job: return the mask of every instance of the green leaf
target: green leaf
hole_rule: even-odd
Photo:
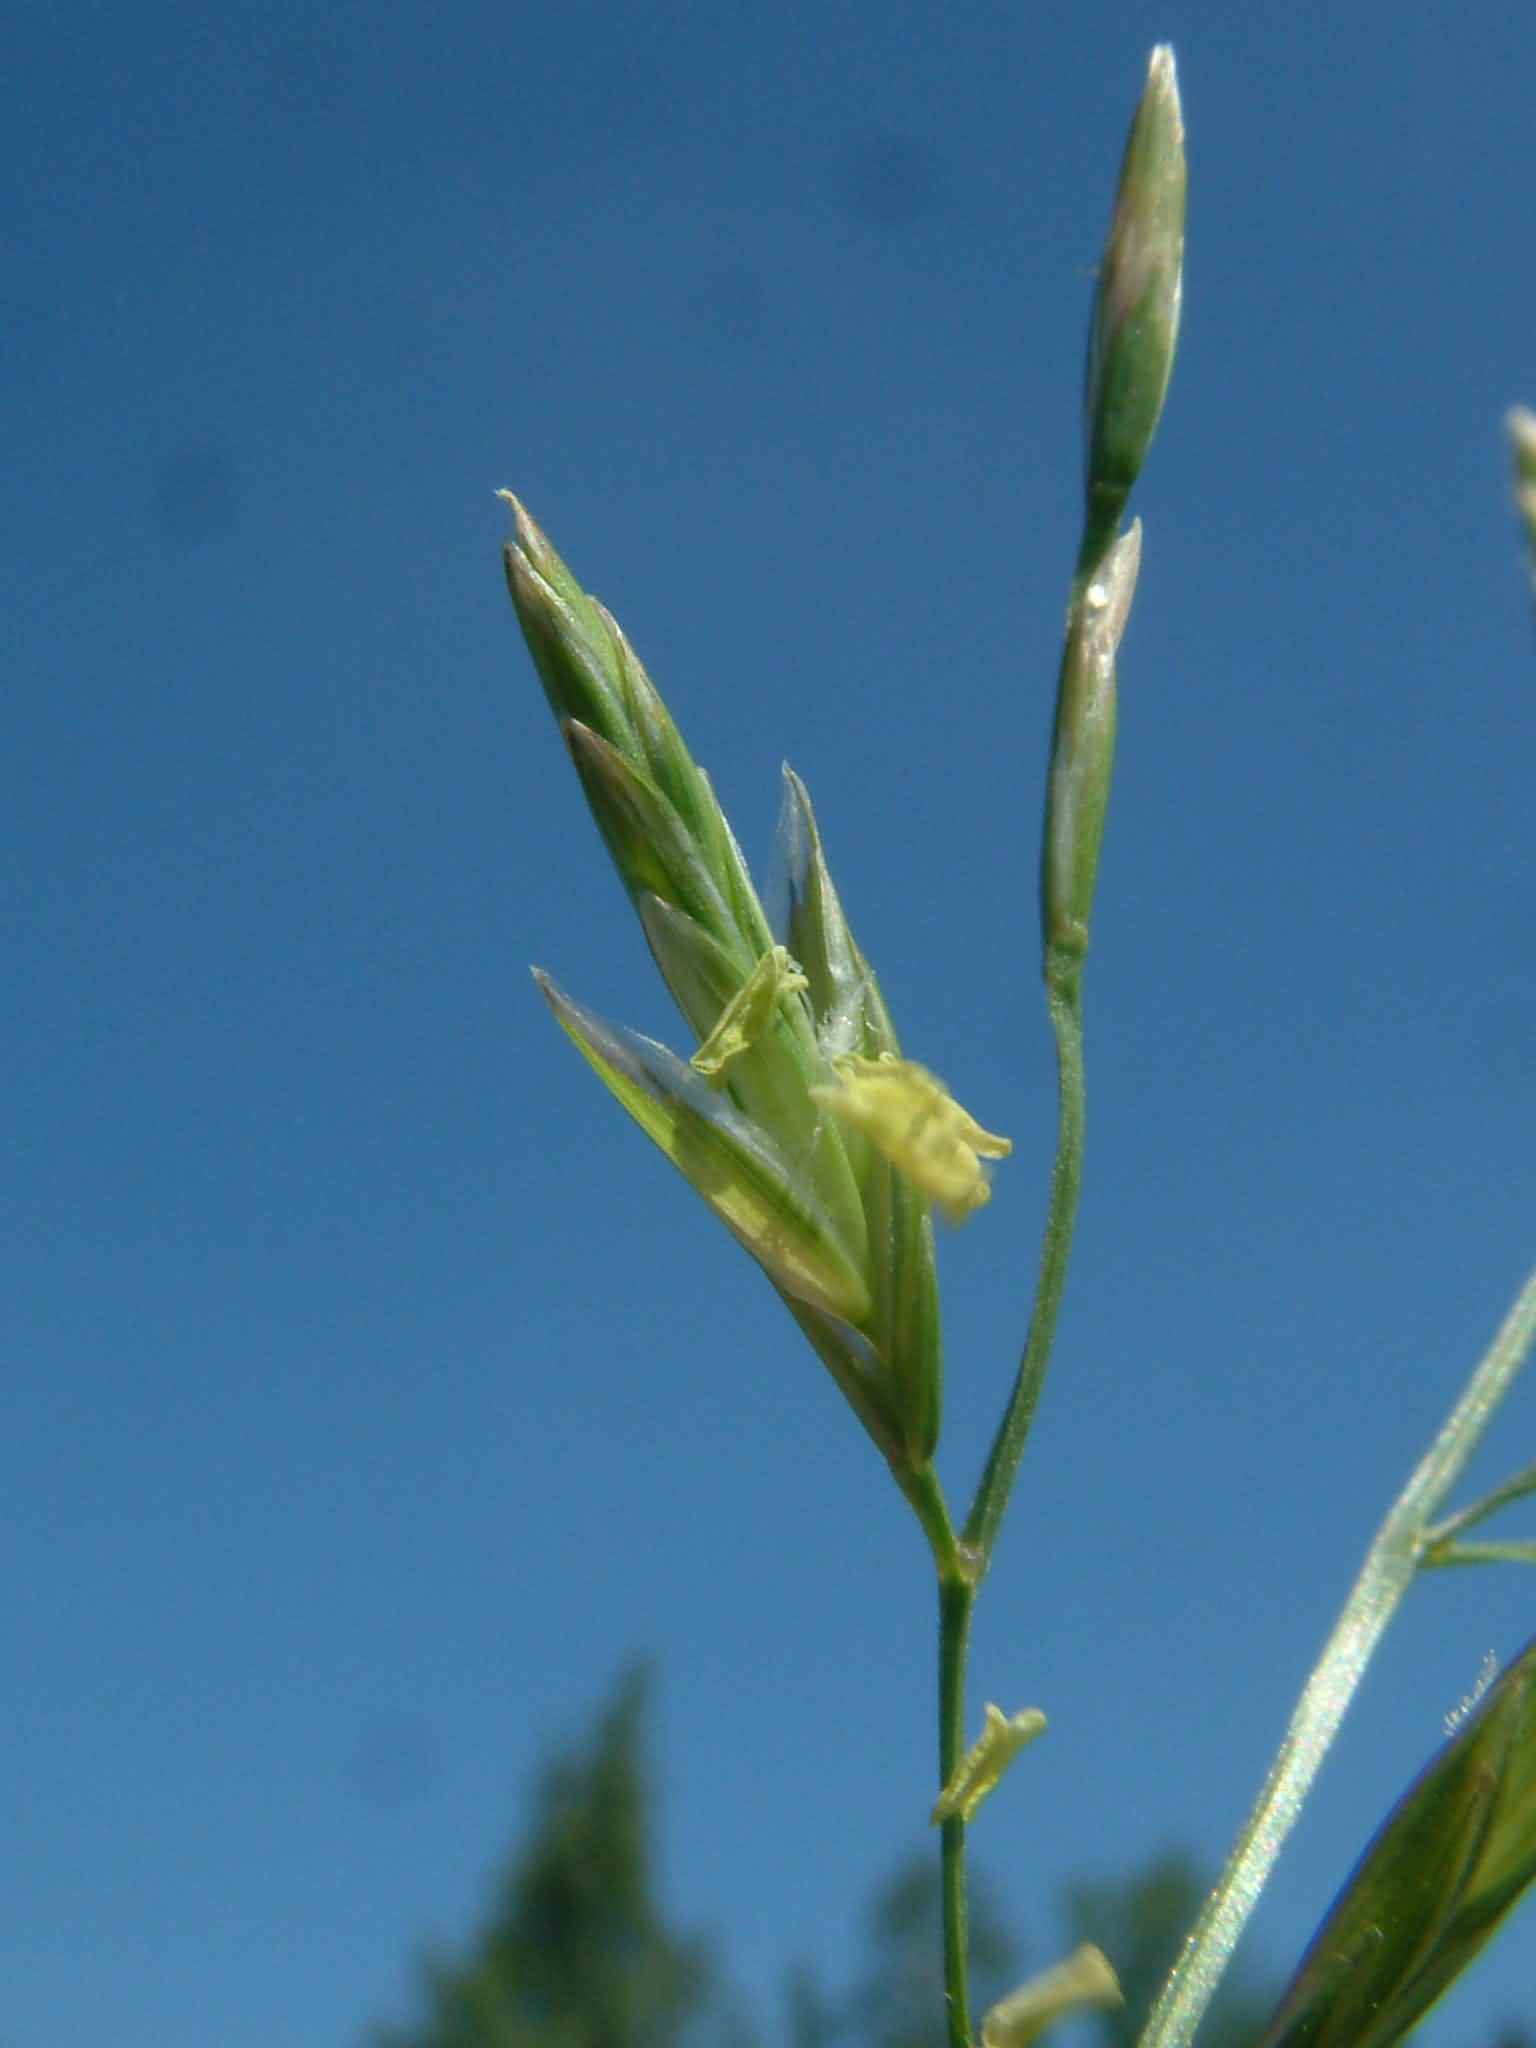
[[[1521,1653],[1410,1788],[1373,1839],[1322,1925],[1257,2048],[1388,2048],[1405,2037],[1481,1951],[1536,1874],[1536,1646],[1534,1641]]]

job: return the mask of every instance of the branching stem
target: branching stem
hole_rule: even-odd
[[[1224,1869],[1140,2038],[1139,2048],[1187,2048],[1380,1638],[1424,1558],[1425,1543],[1436,1511],[1456,1481],[1524,1361],[1536,1332],[1536,1277],[1533,1273],[1439,1433],[1379,1529],[1317,1665],[1303,1690],[1280,1750]]]

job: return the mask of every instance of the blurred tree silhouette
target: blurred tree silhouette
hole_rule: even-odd
[[[941,1891],[936,1855],[927,1847],[913,1855],[876,1894],[868,1918],[869,1961],[849,2012],[848,2036],[866,2048],[935,2048],[943,2006]],[[970,1888],[970,1942],[972,1994],[978,2014],[1010,1990],[1023,1973],[1019,1949],[1002,1922],[989,1887],[973,1867]]]
[[[537,1790],[532,1828],[500,1883],[488,1920],[462,1959],[428,1958],[422,1968],[423,2017],[416,2025],[376,2033],[377,2048],[677,2048],[707,2005],[711,1980],[703,1949],[668,1930],[656,1901],[652,1871],[650,1803],[643,1765],[647,1682],[642,1670],[625,1676],[586,1745],[548,1764]]]
[[[803,1965],[790,1975],[788,1999],[790,2048],[936,2048],[943,1997],[941,1894],[936,1858],[926,1850],[917,1850],[878,1891],[869,1907],[866,1922],[867,1961],[850,1993],[829,1997]],[[1021,1973],[1018,1947],[1002,1923],[989,1888],[972,1869],[970,1902],[972,1981],[978,2011],[1010,1989]]]
[[[702,1943],[671,1928],[656,1897],[651,1851],[652,1811],[644,1765],[648,1686],[642,1671],[623,1678],[586,1740],[547,1765],[537,1785],[530,1827],[496,1887],[484,1925],[459,1957],[429,1956],[422,1966],[419,2020],[374,2034],[374,2048],[761,2048],[762,2031],[743,2024]],[[1076,2020],[1068,2038],[1100,2048],[1131,2048],[1165,1973],[1204,1896],[1207,1884],[1188,1857],[1172,1852],[1121,1879],[1070,1884],[1060,1896],[1058,1926],[1027,1956],[1008,1932],[993,1889],[973,1872],[971,1910],[977,2014],[1025,1975],[1083,1941],[1094,1941],[1111,1958],[1126,1994],[1125,2007]],[[938,2048],[942,1994],[937,1860],[918,1851],[878,1890],[867,1912],[863,1963],[848,1986],[829,1992],[806,1967],[789,1973],[779,2037],[791,2048]],[[1199,2048],[1246,2048],[1261,2032],[1275,1998],[1240,1967],[1229,1976],[1200,2033]],[[1511,2018],[1488,2048],[1536,2048],[1536,2035]]]

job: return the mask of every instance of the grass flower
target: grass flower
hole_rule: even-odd
[[[517,525],[505,566],[519,620],[591,811],[638,916],[657,966],[696,1043],[689,1059],[607,1022],[537,975],[557,1020],[613,1095],[762,1267],[900,1478],[926,1468],[939,1436],[942,1358],[930,1204],[959,1221],[989,1198],[979,1159],[1002,1157],[1010,1147],[978,1126],[921,1067],[905,1061],[875,977],[843,913],[805,786],[787,768],[780,834],[790,884],[786,930],[774,933],[714,791],[616,621],[582,588],[521,504],[510,498]]]

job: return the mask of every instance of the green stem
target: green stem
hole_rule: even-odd
[[[964,1753],[966,1675],[970,1621],[976,1593],[976,1585],[958,1574],[940,1579],[939,1712],[939,1783],[947,1786]],[[943,1822],[941,1840],[942,1917],[947,2025],[950,2048],[971,2048],[968,1978],[968,1918],[965,1851],[966,1821],[957,1814]]]
[[[952,1778],[964,1752],[966,1678],[970,1619],[976,1588],[967,1571],[967,1559],[957,1542],[939,1481],[931,1466],[904,1468],[893,1462],[893,1472],[922,1524],[933,1553],[939,1588],[939,1786],[942,1791]],[[970,2048],[968,1973],[968,1923],[965,1853],[965,1821],[959,1815],[942,1824],[941,1845],[942,1923],[947,2022],[950,2048]]]
[[[1081,962],[1057,959],[1048,966],[1047,1001],[1056,1043],[1059,1084],[1059,1128],[1035,1298],[1027,1338],[1010,1401],[1000,1424],[961,1539],[974,1556],[977,1582],[986,1572],[1017,1473],[1047,1372],[1065,1285],[1081,1185],[1085,1122],[1085,1091],[1079,975]]]
[[[1422,1560],[1424,1568],[1454,1567],[1493,1563],[1536,1563],[1536,1541],[1513,1539],[1505,1541],[1465,1543],[1455,1541],[1437,1542],[1432,1549],[1426,1551]]]
[[[1467,1530],[1488,1519],[1505,1506],[1536,1492],[1536,1462],[1532,1462],[1481,1498],[1435,1524],[1426,1534],[1427,1543],[1432,1546],[1447,1544]]]
[[[1099,707],[1094,788],[1076,791],[1074,802],[1098,817],[1093,829],[1068,834],[1070,844],[1055,844],[1049,804],[1042,872],[1047,1003],[1056,1044],[1059,1088],[1058,1135],[1033,1309],[1019,1370],[959,1543],[946,1553],[934,1542],[940,1597],[939,1708],[940,1785],[948,1785],[964,1753],[966,1681],[970,1619],[1018,1470],[1047,1370],[1063,1296],[1081,1185],[1085,1112],[1080,986],[1093,879],[1113,745],[1112,678],[1110,708]],[[970,2048],[965,1819],[956,1814],[942,1824],[941,1871],[946,2003],[950,2048]],[[1062,750],[1063,696],[1076,673],[1072,660],[1086,629],[1086,595],[1092,571],[1084,545],[1073,586],[1058,703],[1052,774]]]
[[[1457,1479],[1520,1368],[1536,1334],[1536,1277],[1533,1273],[1439,1433],[1379,1530],[1320,1659],[1305,1686],[1273,1765],[1224,1869],[1140,2037],[1139,2048],[1187,2048],[1378,1642],[1419,1567],[1433,1515]]]
[[[1047,1367],[1065,1283],[1081,1180],[1084,1122],[1084,1086],[1077,961],[1048,982],[1048,1002],[1057,1044],[1060,1091],[1060,1123],[1034,1309],[1017,1378],[960,1543],[945,1557],[935,1543],[940,1599],[939,1708],[940,1785],[948,1784],[964,1753],[966,1678],[971,1614],[1021,1458]],[[942,1824],[941,1865],[946,2002],[950,2048],[970,2048],[965,1820],[957,1815]]]
[[[916,1514],[928,1539],[941,1584],[962,1573],[959,1548],[941,1486],[931,1464],[912,1469],[893,1458],[890,1462],[893,1474]]]

